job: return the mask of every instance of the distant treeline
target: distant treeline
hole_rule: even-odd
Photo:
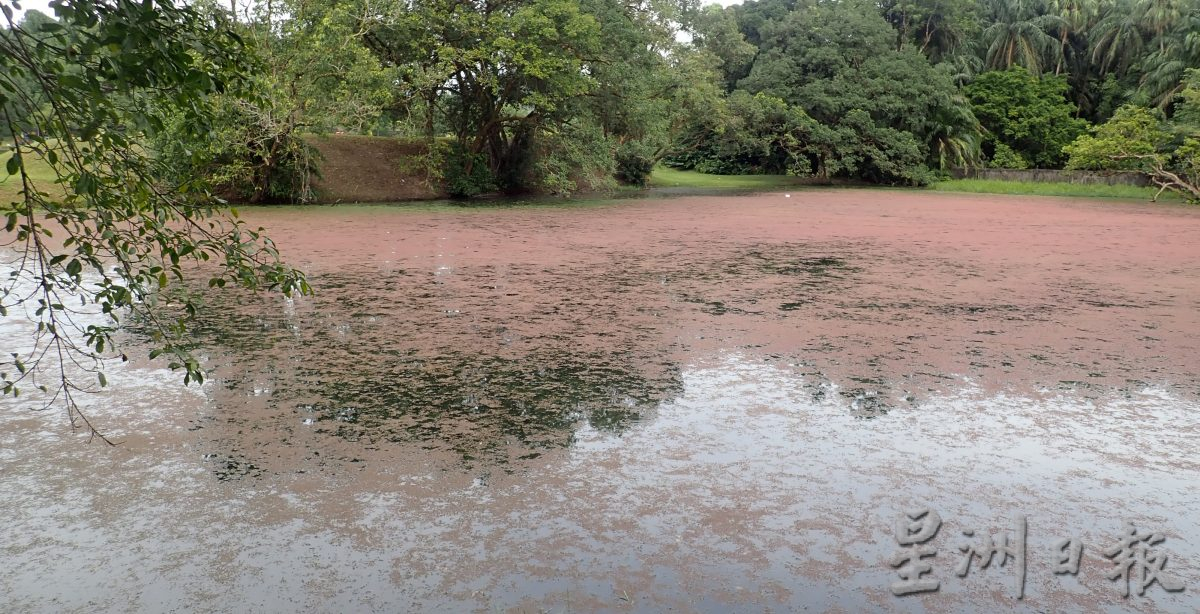
[[[234,17],[243,41],[260,66],[257,97],[217,96],[208,101],[225,121],[198,141],[185,125],[165,126],[149,144],[183,176],[201,172],[246,201],[306,200],[320,163],[298,134],[339,131],[426,140],[420,175],[463,198],[490,191],[561,193],[643,183],[656,163],[719,174],[788,174],[851,178],[889,184],[923,184],[958,167],[1136,169],[1181,192],[1196,185],[1196,145],[1199,132],[1200,0],[757,0],[727,8],[684,0],[282,0],[199,9]],[[26,21],[54,21],[33,11]]]

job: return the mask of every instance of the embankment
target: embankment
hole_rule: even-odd
[[[315,183],[320,203],[389,202],[444,198],[445,194],[430,180],[421,161],[427,150],[425,143],[393,138],[353,135],[306,136],[306,141],[319,151],[323,159],[320,164],[322,178]]]

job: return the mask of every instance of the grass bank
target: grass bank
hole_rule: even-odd
[[[56,176],[50,165],[39,156],[27,153],[23,159],[26,170],[32,180],[40,190],[53,194],[59,187],[54,183]],[[0,206],[7,206],[13,202],[20,202],[23,198],[19,193],[23,188],[20,175],[8,175],[6,170],[0,167]],[[4,150],[2,161],[7,162],[9,156],[8,150]]]
[[[937,191],[998,194],[1101,198],[1108,198],[1149,201],[1157,191],[1157,188],[1120,185],[1060,183],[1040,182],[1025,182],[983,179],[956,179],[938,182],[928,188]],[[1159,200],[1179,202],[1180,198],[1169,192],[1164,192]]]
[[[428,153],[424,142],[397,138],[354,135],[308,135],[303,138],[319,151],[322,158],[319,163],[321,177],[315,183],[319,203],[395,202],[444,198],[445,194],[431,182],[421,159]]]
[[[688,188],[744,190],[770,190],[809,185],[813,182],[810,178],[774,175],[714,175],[690,171],[685,171],[659,166],[654,169],[649,179],[649,186],[657,188]]]

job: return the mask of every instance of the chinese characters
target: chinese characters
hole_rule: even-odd
[[[901,546],[914,546],[897,552],[891,560],[891,565],[898,568],[901,581],[892,583],[890,587],[894,595],[903,595],[918,592],[936,591],[941,584],[936,580],[920,577],[933,571],[931,564],[921,558],[936,556],[937,549],[922,545],[934,537],[941,525],[941,517],[928,507],[908,512],[897,521],[896,528],[896,539]]]
[[[889,561],[900,579],[890,584],[891,593],[898,596],[939,590],[941,584],[933,569],[932,560],[937,557],[938,549],[931,544],[942,525],[942,519],[935,510],[927,507],[906,511],[898,518],[894,527],[895,538],[900,548]],[[1171,592],[1182,591],[1185,583],[1165,570],[1167,556],[1160,546],[1167,538],[1159,533],[1139,531],[1133,523],[1128,523],[1118,542],[1100,553],[1114,565],[1106,574],[1107,578],[1118,583],[1121,595],[1128,598],[1133,588],[1139,596],[1156,583],[1164,590]],[[1013,517],[1010,529],[994,533],[982,532],[977,536],[974,528],[963,529],[962,534],[966,539],[957,547],[961,553],[954,573],[959,577],[966,577],[974,569],[978,572],[987,571],[994,561],[996,567],[1011,571],[1014,598],[1024,598],[1027,569],[1027,546],[1028,520],[1024,515]],[[1084,547],[1081,537],[1075,536],[1057,540],[1050,550],[1048,558],[1054,574],[1079,575]]]

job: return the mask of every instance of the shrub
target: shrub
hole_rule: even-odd
[[[444,162],[442,173],[447,193],[454,198],[467,198],[495,190],[496,186],[495,178],[489,166],[488,158],[485,154],[468,152],[460,143],[453,143],[443,158]]]
[[[1002,143],[997,143],[995,147],[995,151],[992,157],[988,164],[989,167],[1000,169],[1026,169],[1030,167],[1029,161],[1006,144]]]
[[[653,152],[650,147],[636,141],[631,141],[623,144],[617,148],[616,157],[616,168],[615,177],[621,184],[643,187],[652,171],[655,163]]]

